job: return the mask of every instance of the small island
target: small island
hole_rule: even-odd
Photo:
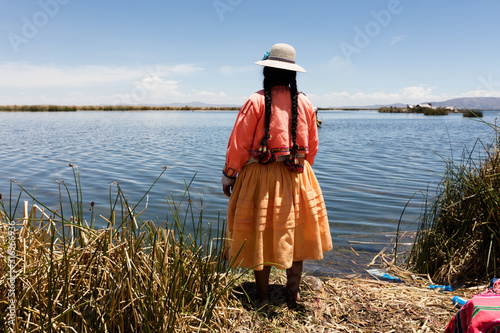
[[[481,110],[458,109],[454,106],[445,106],[433,107],[431,103],[421,103],[423,104],[412,105],[408,105],[405,107],[396,107],[392,106],[386,107],[382,107],[378,108],[378,113],[421,113],[425,115],[436,116],[448,115],[450,113],[462,113],[464,117],[482,117],[483,115]]]

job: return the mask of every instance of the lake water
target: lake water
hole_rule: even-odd
[[[77,165],[81,175],[84,203],[95,202],[95,212],[108,216],[110,186],[116,179],[133,204],[140,199],[166,165],[168,169],[150,193],[148,207],[141,218],[161,221],[166,219],[169,210],[165,198],[173,194],[177,199],[185,191],[185,184],[196,174],[190,189],[196,208],[201,208],[198,198],[203,197],[204,222],[216,222],[219,214],[226,216],[227,199],[222,192],[220,182],[221,170],[224,164],[227,141],[236,117],[237,112],[188,112],[154,111],[141,112],[0,113],[1,132],[0,189],[5,201],[8,196],[11,178],[34,194],[39,200],[54,209],[58,206],[58,180],[73,186],[73,172],[68,163]],[[380,114],[375,111],[321,111],[320,116],[324,125],[319,129],[320,149],[313,166],[325,197],[335,249],[326,254],[324,261],[306,263],[306,270],[333,275],[360,271],[352,267],[367,261],[391,241],[404,208],[411,196],[420,191],[433,191],[441,179],[444,169],[443,158],[454,157],[458,162],[465,146],[471,148],[479,137],[484,143],[492,143],[495,132],[486,125],[458,114],[443,116],[424,116],[420,114]],[[422,197],[418,196],[409,203],[402,218],[401,227],[404,231],[415,231],[418,227],[416,222],[421,211]],[[485,111],[483,120],[494,123],[500,112]],[[102,227],[106,223],[98,218],[97,225]]]

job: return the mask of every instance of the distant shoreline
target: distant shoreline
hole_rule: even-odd
[[[78,106],[72,105],[0,105],[0,112],[65,112],[88,111],[239,111],[240,107],[211,107],[179,106],[144,106],[122,105],[103,105],[99,106],[87,105]],[[362,111],[377,110],[377,109],[368,107],[366,108],[358,107],[354,108],[330,107],[318,107],[318,111]],[[499,111],[496,109],[477,109],[483,111]],[[476,111],[476,109],[472,109],[471,110]]]
[[[65,112],[88,111],[236,111],[241,107],[196,107],[186,106],[182,107],[168,106],[143,106],[121,105],[103,105],[99,106],[87,105],[82,106],[60,105],[0,105],[0,112]]]
[[[238,111],[240,107],[206,107],[184,106],[182,107],[178,106],[143,106],[121,105],[103,105],[99,106],[85,105],[81,106],[71,105],[0,105],[0,112],[65,112],[88,111]],[[377,110],[372,108],[350,108],[332,107],[324,108],[319,107],[317,111],[333,110],[356,111]]]
[[[318,107],[317,110],[320,111],[332,110],[341,111],[361,111],[378,110],[375,108],[363,108],[359,107],[357,108],[353,108],[345,107],[347,108],[337,107],[330,107],[326,108]]]

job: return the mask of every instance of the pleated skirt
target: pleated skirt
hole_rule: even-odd
[[[323,258],[323,253],[332,249],[332,242],[326,209],[321,189],[311,167],[307,161],[300,159],[304,167],[304,172],[300,174],[291,173],[280,161],[266,165],[255,163],[246,165],[239,174],[234,186],[229,200],[226,236],[226,247],[228,258],[233,267],[243,267],[261,270],[264,265],[271,265],[281,269],[286,269],[292,266],[293,261],[312,260],[319,260]]]

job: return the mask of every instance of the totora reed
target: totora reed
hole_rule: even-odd
[[[186,184],[186,190],[180,198],[166,197],[170,215],[164,223],[145,221],[140,217],[147,205],[147,195],[164,171],[136,204],[131,204],[117,182],[110,187],[110,209],[108,215],[95,216],[93,203],[84,207],[78,169],[72,165],[75,185],[71,190],[65,183],[59,183],[60,203],[58,209],[50,209],[18,184],[12,181],[9,195],[0,197],[0,271],[5,273],[0,277],[0,326],[4,332],[281,332],[292,330],[298,332],[441,332],[457,310],[451,303],[452,294],[429,289],[426,276],[412,273],[394,265],[394,254],[379,253],[368,266],[382,266],[405,283],[379,281],[367,276],[350,276],[343,278],[316,278],[305,275],[301,289],[301,301],[297,308],[288,308],[283,290],[285,277],[282,271],[272,269],[270,291],[270,311],[266,316],[257,311],[253,302],[256,292],[251,271],[227,268],[223,241],[224,220],[212,226],[203,221],[203,209],[195,215],[189,190],[192,181]],[[455,295],[469,297],[475,290],[456,290]],[[105,222],[106,228],[95,228],[97,218]],[[21,196],[28,196],[31,203],[21,201]],[[19,194],[13,189],[16,185],[21,189]]]
[[[225,269],[222,235],[212,235],[210,226],[203,226],[201,218],[197,219],[193,214],[189,189],[178,202],[172,197],[167,199],[172,218],[160,226],[141,220],[137,207],[130,204],[118,184],[116,197],[110,202],[112,209],[108,217],[101,216],[107,223],[107,227],[99,230],[90,227],[83,219],[84,212],[78,170],[72,166],[76,185],[74,194],[63,183],[59,192],[66,192],[71,204],[65,206],[61,194],[59,210],[50,210],[25,190],[21,193],[30,195],[33,202],[31,210],[25,203],[23,217],[16,220],[15,240],[8,237],[7,226],[14,224],[16,211],[19,207],[19,196],[16,203],[7,205],[2,200],[0,241],[2,253],[0,260],[0,271],[14,273],[10,282],[4,274],[0,286],[0,313],[7,314],[7,300],[14,302],[15,314],[13,322],[7,322],[8,316],[0,318],[2,328],[11,327],[20,332],[112,332],[203,331],[210,327],[223,328],[228,322],[221,322],[217,313],[231,311],[228,301],[231,287],[236,277]],[[7,243],[15,241],[13,261],[6,262]],[[187,221],[192,224],[192,232],[188,235],[185,230]],[[15,287],[15,292],[8,293],[11,281]],[[91,225],[95,221],[91,202]],[[221,222],[216,230],[225,230]],[[184,212],[179,211],[181,206],[186,208]]]
[[[446,161],[446,170],[436,195],[426,194],[424,211],[421,217],[421,225],[409,259],[410,267],[419,273],[428,274],[435,282],[444,283],[467,284],[487,281],[500,274],[500,129],[494,124],[485,123],[495,130],[496,138],[492,144],[484,145],[479,139],[471,150],[464,149],[460,163],[455,163],[452,158]],[[475,157],[476,152],[479,156]]]

